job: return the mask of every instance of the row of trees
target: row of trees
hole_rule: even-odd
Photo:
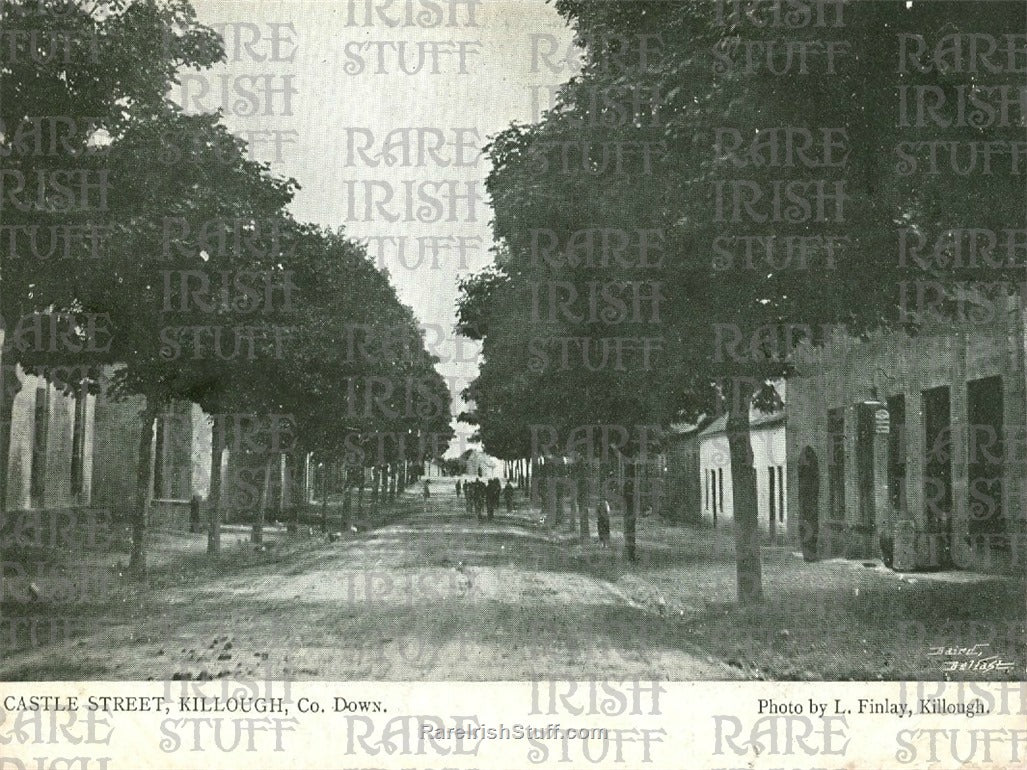
[[[575,29],[581,67],[536,124],[516,124],[492,138],[489,182],[498,247],[494,266],[463,281],[459,329],[484,344],[480,377],[466,391],[475,408],[464,418],[476,425],[489,453],[505,459],[540,454],[539,430],[558,437],[555,454],[603,455],[613,450],[605,441],[578,442],[583,425],[606,424],[630,429],[615,451],[636,458],[659,450],[638,429],[727,411],[734,495],[739,597],[745,603],[762,598],[754,469],[749,441],[749,409],[776,406],[770,379],[789,375],[794,348],[840,327],[856,335],[897,324],[915,331],[926,314],[901,295],[911,287],[929,288],[931,311],[945,314],[964,296],[967,281],[982,282],[981,261],[957,259],[954,244],[927,261],[900,258],[899,231],[933,242],[941,232],[968,227],[996,232],[1023,224],[1023,175],[1016,172],[1014,143],[1022,139],[1023,108],[1002,114],[995,89],[1010,89],[1010,106],[1020,97],[1022,74],[973,63],[968,46],[951,42],[963,32],[998,41],[1023,27],[1023,5],[1011,2],[713,3],[699,0],[605,2],[604,0],[556,0],[555,6]],[[975,302],[1001,302],[1022,281],[1022,260],[993,258],[985,269],[987,285],[974,288]],[[947,154],[957,144],[963,166],[975,143],[993,142],[1005,161],[974,173],[955,172]],[[554,52],[543,49],[540,61],[552,61]]]
[[[142,396],[131,570],[145,570],[145,519],[155,418],[175,401],[196,403],[213,419],[210,552],[217,553],[223,453],[258,456],[269,465],[283,453],[350,468],[397,466],[444,452],[451,436],[448,390],[425,346],[417,321],[360,245],[335,232],[294,220],[287,208],[298,185],[248,157],[247,146],[224,127],[218,114],[185,114],[169,96],[181,69],[206,69],[225,58],[221,37],[198,22],[187,0],[25,0],[0,6],[6,48],[0,66],[0,147],[2,151],[0,307],[5,335],[0,423],[0,457],[7,457],[13,399],[20,387],[18,370],[35,373],[70,391],[84,381],[114,398]],[[24,331],[39,324],[59,326],[61,335],[34,335]]]

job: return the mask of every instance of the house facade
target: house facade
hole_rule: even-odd
[[[209,491],[211,440],[211,429],[205,414],[194,404],[177,402],[168,406],[155,420],[151,450],[151,463],[148,472],[149,526],[188,527],[189,504],[193,494],[205,499]],[[146,402],[141,396],[116,401],[102,394],[97,398],[95,410],[94,475],[94,502],[109,510],[118,518],[127,518],[135,505],[141,417]]]
[[[788,533],[810,559],[827,557],[880,558],[902,570],[955,567],[1000,572],[1024,569],[1027,468],[1024,353],[1027,339],[1022,311],[1011,302],[1009,312],[986,325],[926,329],[915,338],[901,333],[879,334],[860,341],[839,333],[819,347],[799,350],[797,375],[789,380],[787,454],[789,506],[796,514],[789,522]]]
[[[782,411],[767,414],[753,408],[750,412],[750,442],[756,474],[758,519],[760,528],[771,541],[776,541],[785,535],[789,527],[788,475],[786,471],[786,414]],[[701,490],[702,519],[716,527],[729,525],[734,518],[730,452],[726,428],[727,416],[720,416],[699,433],[699,478]],[[784,397],[784,386],[777,385],[779,395]]]
[[[19,388],[13,399],[10,432],[10,445],[7,463],[6,510],[36,510],[82,508],[92,505],[93,485],[93,463],[95,398],[82,387],[65,393],[41,377],[25,374],[18,369]]]
[[[707,421],[703,420],[699,423],[679,423],[671,425],[668,436],[666,459],[664,512],[670,520],[688,523],[698,523],[701,519],[703,511],[704,493],[700,479],[705,478],[700,465],[700,434]]]

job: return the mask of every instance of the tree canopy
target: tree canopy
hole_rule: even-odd
[[[604,2],[600,0],[556,0],[556,7],[574,26],[583,64],[537,123],[511,126],[491,140],[488,188],[495,211],[496,266],[464,282],[459,317],[464,333],[484,340],[482,373],[467,391],[476,406],[471,414],[488,451],[503,457],[531,453],[531,425],[546,425],[565,442],[578,426],[600,422],[634,428],[728,410],[739,551],[751,558],[741,597],[759,598],[754,483],[747,437],[750,401],[768,410],[776,401],[766,381],[789,374],[799,342],[820,340],[839,326],[856,336],[884,326],[917,327],[965,311],[968,290],[978,311],[1003,300],[1022,283],[1022,259],[990,252],[983,282],[981,259],[959,259],[954,241],[932,247],[950,231],[971,228],[994,233],[1023,224],[1024,190],[1015,159],[1023,125],[1022,74],[977,61],[958,35],[975,32],[998,44],[1025,20],[1020,3],[925,2],[815,3]],[[921,246],[916,260],[902,251],[901,239]],[[992,145],[995,163],[985,168],[982,146]]]
[[[11,45],[0,65],[0,215],[4,238],[0,276],[7,379],[1,453],[5,457],[17,366],[56,380],[55,365],[71,366],[70,389],[114,365],[107,396],[143,396],[132,569],[143,572],[147,482],[155,415],[172,402],[197,403],[216,422],[211,484],[216,526],[221,452],[229,440],[218,416],[248,414],[261,421],[287,421],[295,441],[289,448],[268,445],[266,453],[292,452],[361,467],[440,457],[451,438],[448,391],[411,310],[400,302],[387,275],[377,270],[363,248],[342,233],[295,221],[288,209],[298,183],[273,175],[268,165],[248,159],[245,143],[227,130],[219,114],[186,114],[169,96],[181,68],[205,69],[224,59],[222,39],[200,23],[186,0],[114,0],[87,5],[59,0],[26,0],[2,5],[4,28],[39,33],[7,36]],[[28,326],[59,317],[66,333],[57,349]],[[52,45],[55,34],[69,44]]]

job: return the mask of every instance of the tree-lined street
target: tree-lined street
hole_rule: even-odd
[[[1022,2],[891,0],[495,0],[233,3],[209,0],[0,0],[0,546],[0,678],[148,680],[359,679],[1013,679],[1025,671],[1027,316],[1023,128],[1027,125]],[[484,506],[475,513],[454,489],[456,472]]]
[[[145,588],[112,571],[103,600],[35,604],[34,615],[72,619],[77,636],[70,641],[33,648],[23,627],[20,650],[7,656],[0,670],[3,679],[301,679],[477,680],[546,678],[597,679],[876,678],[894,679],[939,677],[938,660],[928,655],[932,640],[942,633],[969,632],[976,623],[995,652],[1022,667],[1023,614],[1017,581],[971,575],[964,581],[902,579],[878,564],[873,569],[843,561],[810,565],[788,549],[764,549],[765,579],[775,598],[755,613],[734,606],[734,548],[729,534],[672,527],[646,517],[639,522],[640,563],[628,565],[621,554],[623,540],[615,521],[612,549],[578,544],[577,533],[544,528],[519,493],[514,514],[499,513],[492,523],[479,523],[454,495],[452,478],[432,479],[427,513],[417,490],[408,492],[393,510],[331,544],[318,535],[290,538],[281,527],[266,533],[267,551],[255,551],[242,528],[225,530],[222,568],[213,572],[206,563],[204,537],[163,534],[154,536],[150,578]],[[111,557],[103,552],[77,555],[107,570]],[[1015,670],[956,675],[960,678],[1009,678]]]

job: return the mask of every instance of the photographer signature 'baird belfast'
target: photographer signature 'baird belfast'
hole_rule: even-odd
[[[941,670],[946,672],[961,671],[977,671],[981,672],[998,671],[1005,671],[1013,668],[1015,662],[1003,660],[999,655],[982,656],[984,649],[991,646],[986,643],[978,643],[970,647],[946,646],[938,646],[930,647],[926,655],[934,657],[946,657],[951,659],[941,661]]]

